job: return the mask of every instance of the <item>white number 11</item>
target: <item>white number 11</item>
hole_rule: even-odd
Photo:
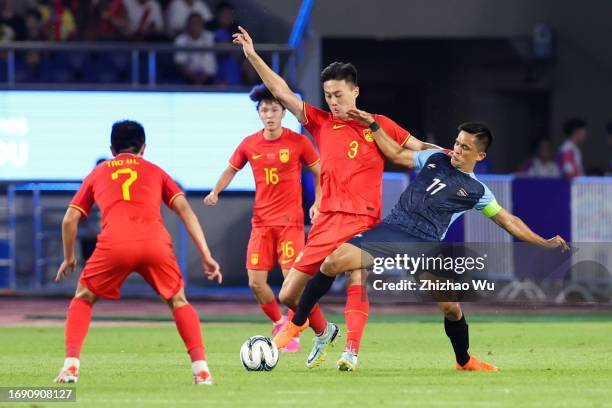
[[[429,191],[437,185],[437,186],[430,194],[430,195],[434,195],[435,194],[447,186],[446,184],[442,183],[441,184],[441,180],[437,178],[432,179],[434,180],[432,184],[425,190],[428,191]]]

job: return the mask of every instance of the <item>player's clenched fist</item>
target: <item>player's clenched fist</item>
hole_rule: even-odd
[[[239,45],[243,46],[243,52],[248,59],[250,56],[255,54],[255,52],[252,39],[248,33],[243,27],[239,26],[238,29],[241,32],[233,34],[233,43]]]
[[[203,200],[204,204],[208,206],[213,206],[217,204],[218,200],[218,195],[214,192],[211,191]]]

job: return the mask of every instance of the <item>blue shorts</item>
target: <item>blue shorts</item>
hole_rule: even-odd
[[[440,246],[440,242],[427,240],[409,233],[403,230],[397,225],[382,222],[374,227],[360,234],[356,235],[347,242],[358,247],[369,254],[373,257],[394,257],[397,255],[407,254],[411,256],[417,256],[430,254],[439,250]]]

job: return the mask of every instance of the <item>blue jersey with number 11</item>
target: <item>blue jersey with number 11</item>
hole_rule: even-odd
[[[451,158],[441,150],[433,149],[414,153],[413,160],[417,169],[421,170],[417,177],[405,190],[390,214],[383,222],[395,225],[414,236],[430,241],[437,241],[442,240],[451,224],[467,210],[474,209],[482,211],[485,216],[491,217],[497,214],[501,209],[494,196],[487,186],[478,180],[473,173],[467,173],[460,170],[451,165]]]

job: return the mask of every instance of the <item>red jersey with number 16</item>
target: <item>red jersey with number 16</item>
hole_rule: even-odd
[[[319,159],[310,140],[305,136],[283,127],[283,132],[280,137],[274,140],[264,139],[263,130],[245,138],[237,148],[229,161],[230,166],[237,170],[241,170],[248,161],[251,165],[256,185],[256,191],[252,222],[252,226],[304,226],[301,187],[301,163],[311,166],[317,163]]]
[[[87,216],[94,202],[100,207],[102,218],[102,230],[98,238],[98,247],[106,247],[110,245],[128,241],[151,240],[162,240],[171,244],[171,237],[164,226],[160,210],[162,201],[170,208],[176,197],[184,194],[180,188],[164,170],[136,155],[124,153],[100,164],[87,176],[69,206]]]
[[[304,102],[306,121],[304,126],[313,136],[318,147],[321,159],[321,183],[322,193],[321,212],[341,212],[362,215],[367,215],[379,220],[381,215],[382,197],[382,178],[384,167],[384,158],[372,137],[370,129],[353,120],[345,121],[336,118],[330,113],[316,108]],[[373,115],[385,132],[401,146],[411,137],[410,133],[384,115]]]

